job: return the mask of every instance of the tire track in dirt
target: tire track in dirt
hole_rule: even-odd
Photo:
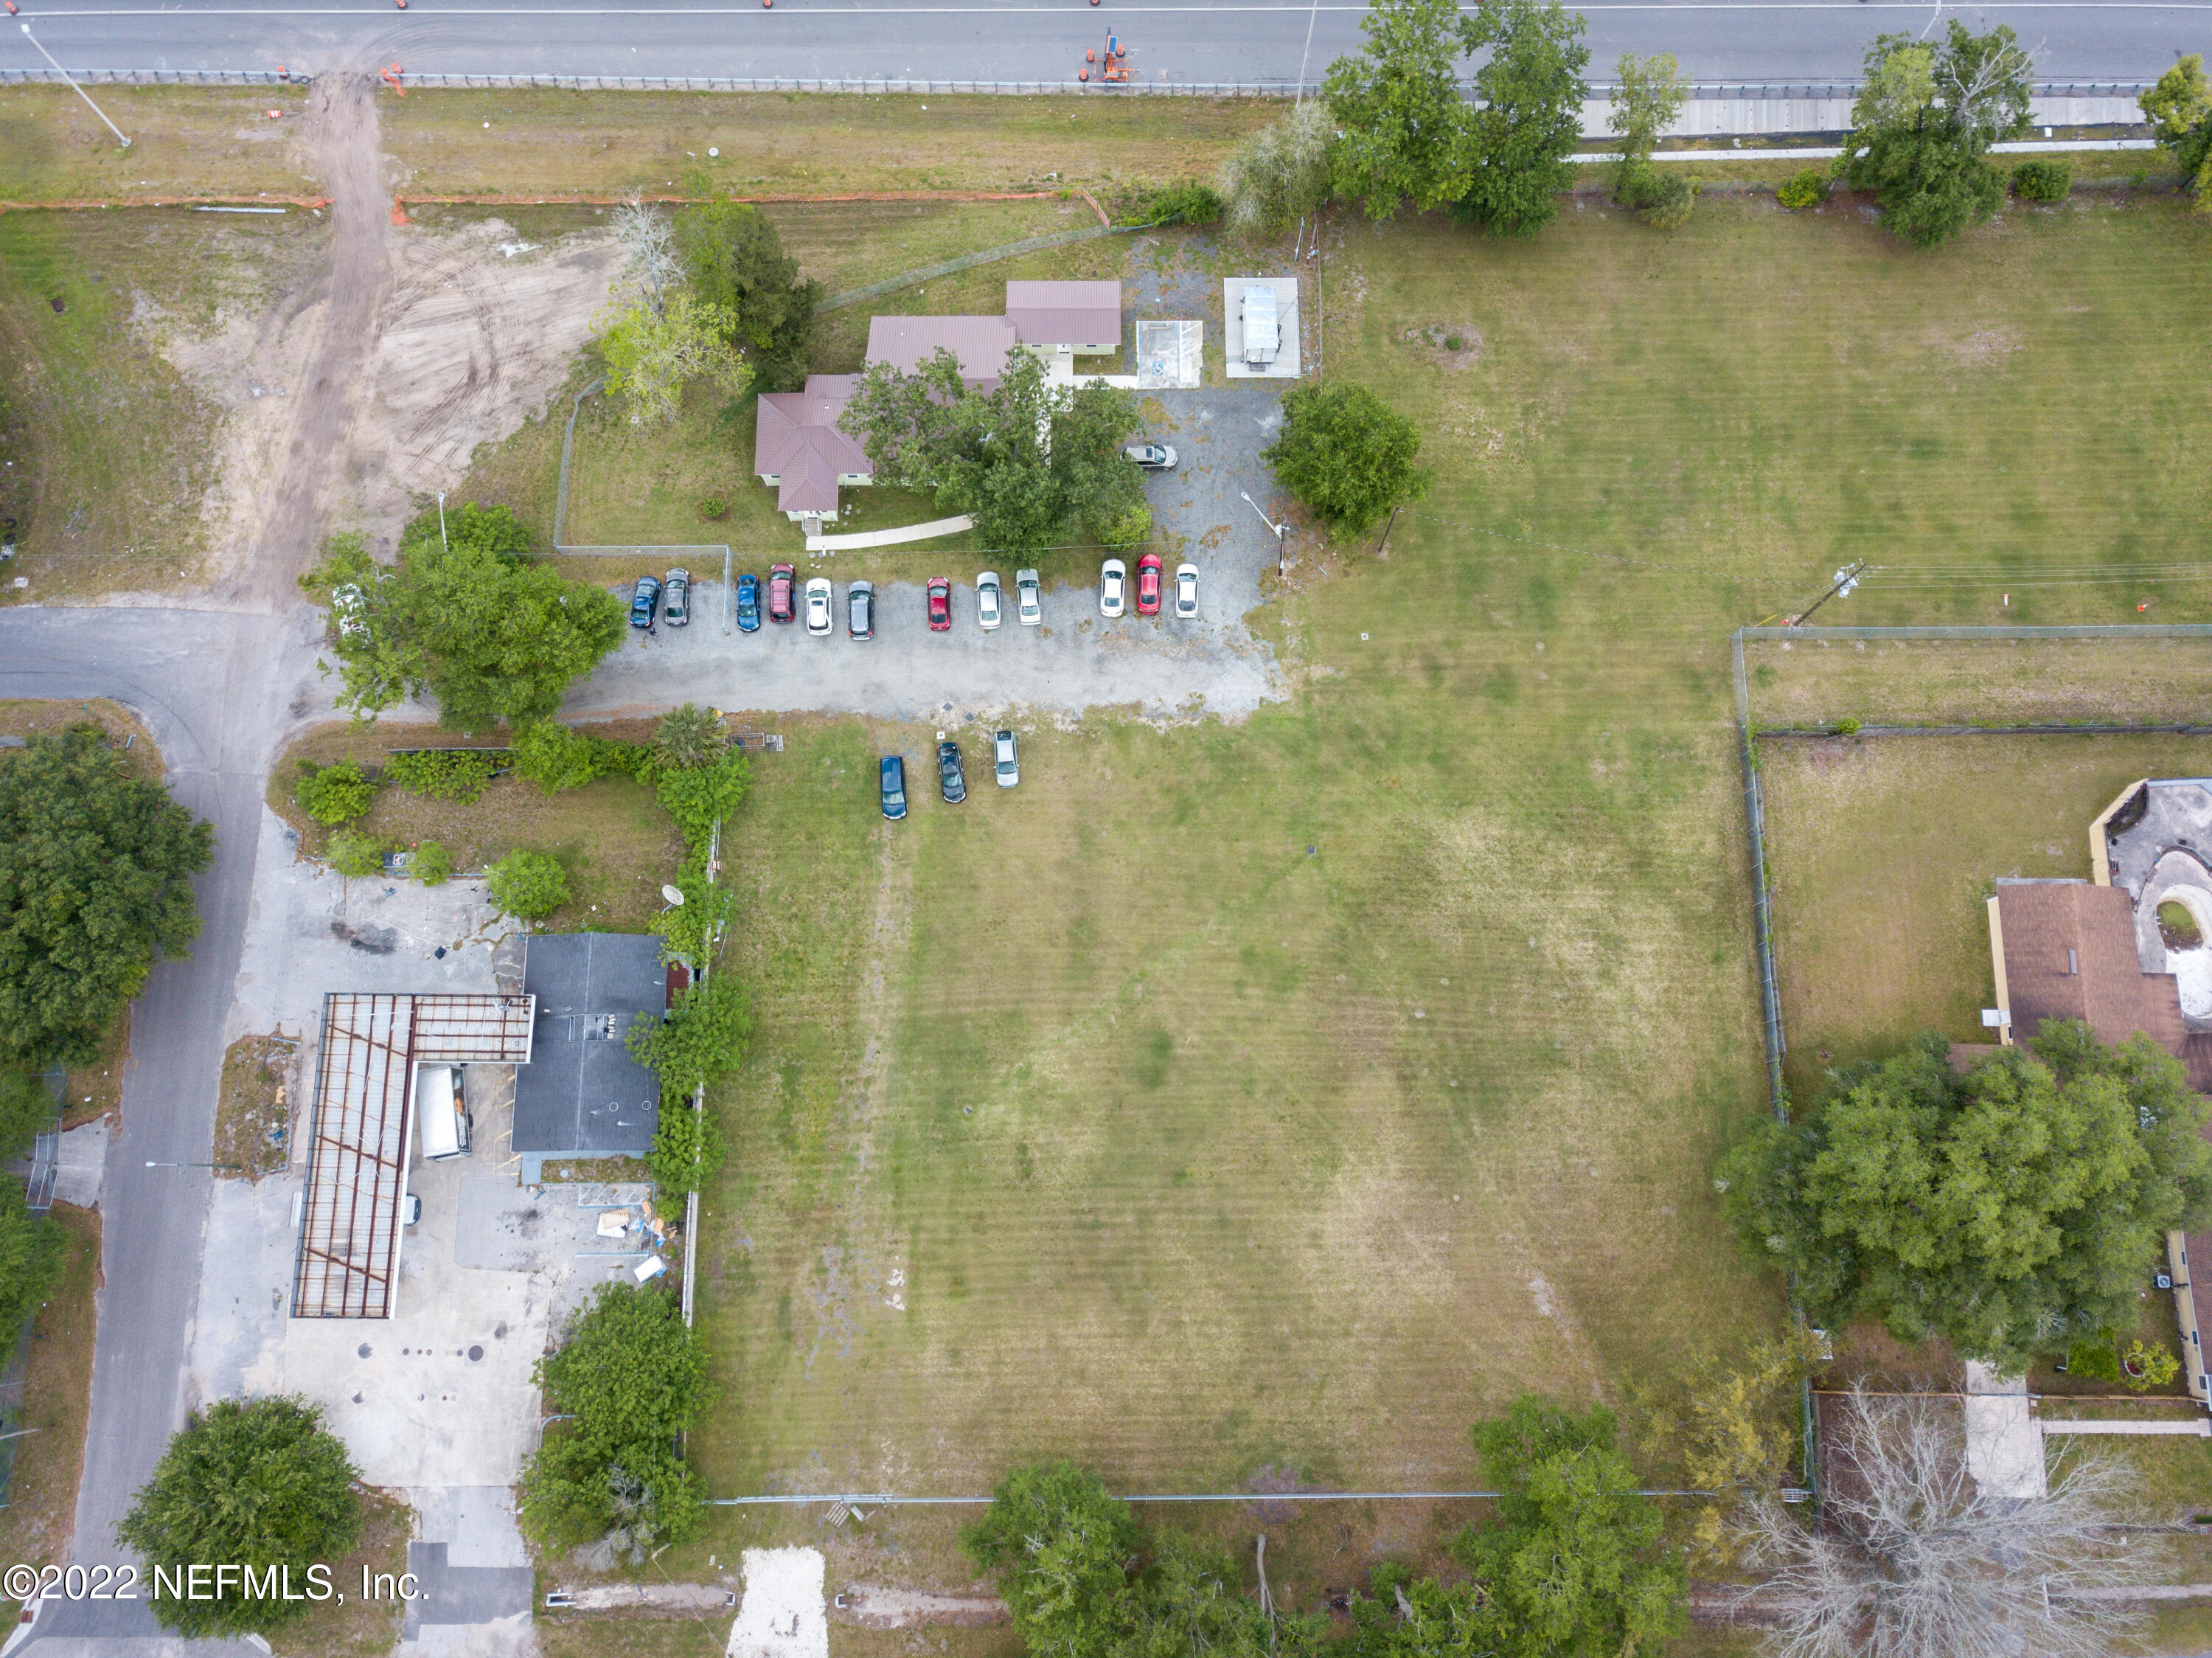
[[[362,390],[386,283],[390,204],[383,186],[380,127],[370,76],[356,74],[317,76],[307,109],[305,140],[313,168],[327,183],[332,224],[328,268],[308,293],[322,308],[301,395],[295,399],[272,497],[257,522],[248,512],[246,564],[228,579],[223,596],[235,602],[270,604],[282,609],[296,601],[295,577],[314,563],[325,530],[328,505]]]

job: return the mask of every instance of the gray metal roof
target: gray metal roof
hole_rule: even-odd
[[[513,1143],[514,1152],[559,1155],[641,1155],[648,1149],[657,1125],[659,1088],[654,1074],[629,1058],[625,1038],[640,1015],[659,1019],[666,1007],[665,975],[657,937],[588,933],[531,936],[525,952],[524,990],[537,1001],[532,1061],[516,1073]]]

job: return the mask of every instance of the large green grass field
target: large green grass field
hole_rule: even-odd
[[[1165,728],[1109,715],[1027,732],[1023,789],[884,826],[872,810],[873,755],[929,735],[848,719],[781,720],[789,748],[764,760],[731,850],[744,909],[731,957],[757,991],[753,1056],[719,1100],[734,1153],[707,1216],[702,1306],[727,1399],[693,1448],[714,1489],[979,1491],[1016,1458],[1072,1454],[1123,1490],[1226,1490],[1270,1467],[1330,1484],[1410,1489],[1475,1479],[1465,1426],[1523,1390],[1606,1400],[1779,1318],[1782,1287],[1741,1265],[1707,1179],[1714,1155],[1765,1103],[1725,638],[1734,625],[1802,607],[1849,558],[1881,570],[1822,620],[1985,622],[2203,619],[2203,583],[2105,579],[2137,564],[2204,560],[2203,407],[2184,341],[2212,296],[2211,226],[2158,204],[2019,213],[1932,256],[1898,247],[1845,204],[1802,218],[1751,202],[1706,204],[1686,232],[1660,236],[1594,204],[1527,243],[1487,241],[1439,222],[1338,223],[1327,263],[1327,375],[1367,381],[1421,421],[1437,487],[1376,558],[1372,538],[1322,548],[1251,620],[1292,671],[1294,698],[1242,724]],[[1943,844],[1942,825],[2014,779],[1967,768],[1952,795],[1923,788],[1904,856],[1942,850],[1916,887],[1955,960],[2005,827]],[[2008,867],[2081,859],[2074,806],[2147,763],[2118,750],[2063,771],[2065,798],[2025,809]],[[1799,1042],[1886,1039],[1978,1004],[1972,983],[1924,997],[1835,997]],[[1786,960],[1814,962],[1843,919],[1796,904],[1809,877],[1780,869]],[[2187,698],[2193,656],[2171,652],[2098,697],[2158,707]],[[1777,781],[1778,853],[1812,789]],[[1449,357],[1412,333],[1434,324],[1480,344]],[[1862,893],[1880,872],[1871,842],[1844,885]]]

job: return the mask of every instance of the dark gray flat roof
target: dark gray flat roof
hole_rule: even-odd
[[[659,1018],[665,1009],[665,979],[659,940],[652,936],[589,934],[534,936],[526,943],[523,985],[537,1000],[531,1063],[517,1068],[513,1146],[515,1152],[560,1155],[644,1155],[657,1127],[659,1088],[654,1074],[629,1058],[625,1038],[640,1014]]]

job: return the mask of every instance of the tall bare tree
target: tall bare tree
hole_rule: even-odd
[[[656,205],[646,203],[635,189],[614,211],[610,226],[627,256],[622,279],[635,285],[638,296],[657,320],[665,319],[668,292],[684,277],[683,263],[676,247],[672,227]]]
[[[1734,1610],[1771,1622],[1770,1658],[2100,1658],[2118,1649],[2141,1615],[2124,1594],[2157,1580],[2164,1554],[2158,1534],[2129,1527],[2116,1508],[2128,1479],[2116,1463],[2093,1454],[2073,1460],[2042,1500],[1984,1495],[1968,1472],[1963,1418],[1956,1400],[1943,1397],[1878,1398],[1856,1390],[1844,1400],[1817,1517],[1803,1518],[1769,1490],[1752,1493],[1736,1514],[1742,1560],[1762,1576],[1733,1594]]]

